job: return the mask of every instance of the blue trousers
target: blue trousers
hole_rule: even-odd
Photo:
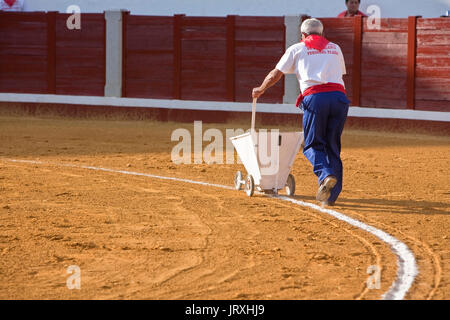
[[[317,175],[319,186],[327,176],[332,175],[337,178],[337,184],[332,190],[328,201],[333,203],[337,199],[342,189],[343,175],[343,168],[340,156],[341,148],[341,136],[347,116],[349,107],[349,101],[344,93],[340,92],[324,92],[306,96],[301,104],[304,111],[303,118],[303,127],[305,142],[303,152],[305,156],[313,166],[313,171]]]

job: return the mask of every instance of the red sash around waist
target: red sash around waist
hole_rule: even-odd
[[[336,91],[343,92],[345,95],[346,93],[345,87],[340,84],[336,83],[327,83],[325,84],[317,85],[307,88],[302,94],[301,92],[299,96],[296,103],[296,107],[299,107],[305,97],[309,95],[324,92],[329,92]]]

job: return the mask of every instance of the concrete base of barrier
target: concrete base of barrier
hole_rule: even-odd
[[[94,105],[63,104],[59,103],[0,102],[0,115],[7,116],[13,115],[43,117],[65,117],[85,119],[140,120],[150,120],[166,122],[192,123],[196,120],[200,120],[206,123],[250,123],[251,113],[239,111],[196,110],[180,109],[133,107],[117,107]],[[349,115],[346,124],[346,128],[396,132],[410,132],[450,136],[450,124],[445,121],[436,121],[367,117],[357,117]],[[301,126],[302,114],[298,113],[277,113],[259,112],[257,116],[257,126]]]

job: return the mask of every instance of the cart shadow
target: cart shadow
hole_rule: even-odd
[[[362,199],[339,198],[335,205],[326,208],[335,209],[352,209],[361,213],[368,212],[381,212],[385,213],[408,214],[433,215],[450,215],[450,204],[445,202],[437,202],[421,200],[408,200],[410,199],[400,200],[374,199],[370,198]],[[309,196],[297,195],[292,198],[299,200],[316,202],[315,197]]]

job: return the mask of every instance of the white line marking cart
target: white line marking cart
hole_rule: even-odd
[[[252,120],[250,132],[230,138],[248,174],[244,181],[241,171],[238,171],[235,176],[234,183],[236,190],[241,190],[243,185],[248,196],[252,196],[255,189],[267,193],[278,193],[278,190],[286,188],[286,193],[291,196],[295,194],[295,180],[293,176],[290,172],[296,156],[299,151],[304,139],[303,132],[280,132],[275,136],[269,132],[260,140],[262,132],[255,132],[256,99],[254,99],[252,109]],[[258,145],[261,141],[267,143],[267,147],[263,150],[271,150],[272,142],[275,138],[278,145],[278,156],[271,157],[271,162],[269,167],[262,162],[260,150],[263,146]]]

